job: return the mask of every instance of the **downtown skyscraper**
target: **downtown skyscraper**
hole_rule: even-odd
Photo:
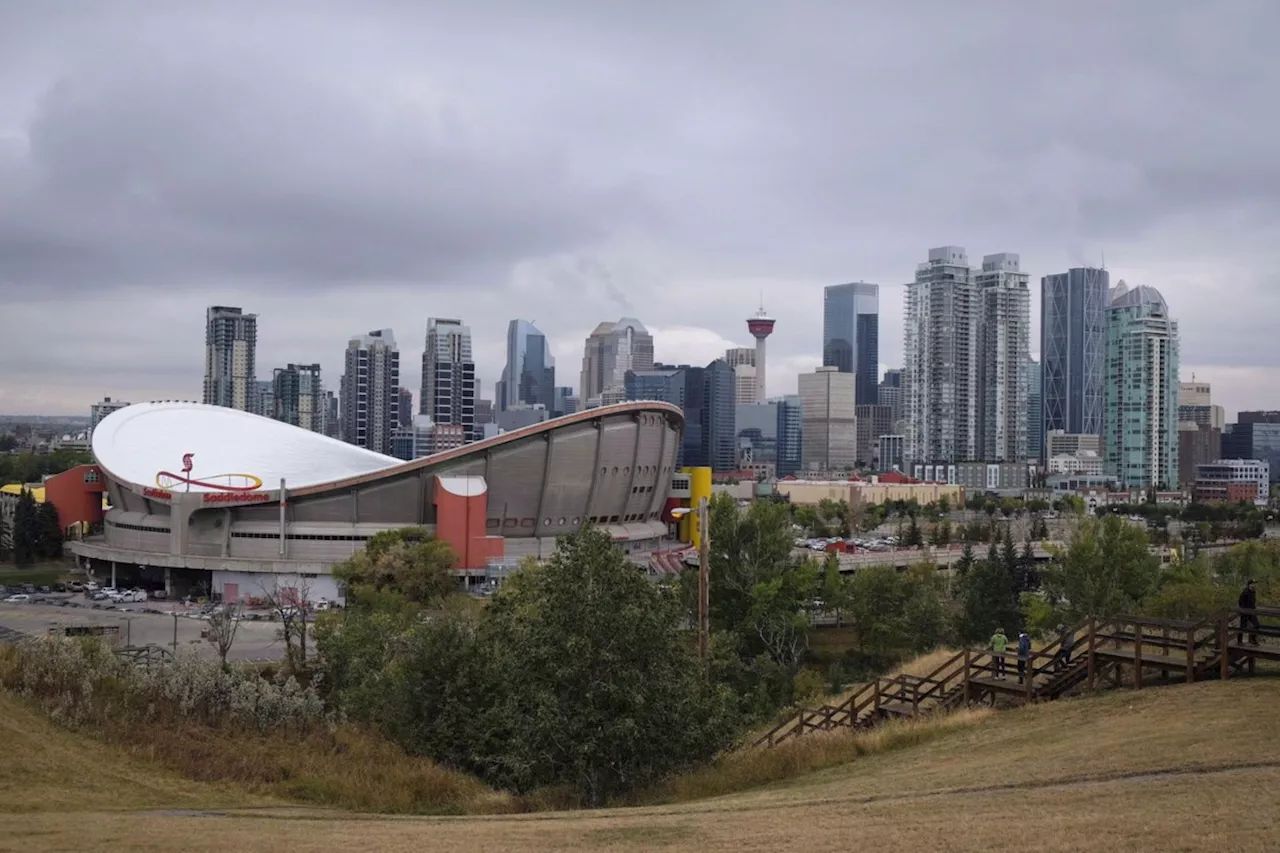
[[[345,354],[340,394],[343,441],[380,453],[392,455],[392,435],[398,424],[399,388],[399,352],[391,329],[379,329],[350,339]]]
[[[835,367],[839,372],[855,374],[856,403],[860,405],[875,405],[878,401],[879,365],[878,332],[879,308],[879,285],[860,282],[828,286],[824,290],[823,327],[823,366]]]
[[[1122,280],[1112,293],[1106,324],[1103,439],[1106,473],[1117,478],[1123,488],[1177,488],[1179,484],[1179,387],[1180,347],[1178,326],[1159,290],[1144,285],[1128,289]]]
[[[980,303],[964,247],[946,246],[930,249],[927,261],[918,265],[914,281],[906,286],[904,337],[903,406],[907,429],[905,454],[909,462],[945,462],[978,459],[978,363]]]
[[[477,387],[470,329],[458,319],[429,318],[422,364],[421,394],[419,404],[420,413],[429,416],[434,424],[457,425],[463,427],[464,440],[468,443],[478,440],[481,436],[475,422]]]
[[[506,360],[498,383],[495,389],[495,408],[500,412],[523,406],[542,405],[549,414],[564,414],[555,410],[555,363],[546,337],[530,322],[518,319],[510,320],[507,333]]]
[[[903,411],[906,424],[905,454],[908,462],[929,463],[969,461],[1018,462],[1026,459],[1028,430],[1029,292],[1018,254],[1010,253],[986,255],[981,269],[971,270],[964,247],[947,246],[930,249],[927,261],[918,265],[914,282],[907,285],[904,331]]]
[[[628,371],[648,371],[654,368],[654,349],[652,336],[639,320],[632,318],[623,318],[615,323],[603,322],[586,339],[580,379],[580,401],[583,409],[619,402],[626,399],[625,376]]]
[[[979,399],[980,411],[978,435],[979,458],[988,462],[1018,462],[1026,460],[1028,455],[1028,400],[1030,389],[1028,368],[1030,331],[1030,295],[1027,274],[1020,270],[1020,256],[1012,252],[984,256],[981,270],[973,272],[981,303],[979,345]]]
[[[206,313],[206,355],[203,385],[203,403],[253,412],[258,405],[256,375],[257,315],[244,313],[240,307],[210,306]]]
[[[1040,343],[1042,382],[1042,435],[1056,429],[1071,434],[1102,435],[1105,405],[1104,380],[1107,339],[1106,327],[1110,288],[1109,273],[1105,269],[1082,267],[1042,277]]]

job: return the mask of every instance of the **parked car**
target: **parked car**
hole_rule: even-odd
[[[26,594],[15,594],[7,596],[4,600],[5,603],[14,604],[20,604],[30,602],[30,596]]]
[[[67,590],[74,593],[84,592],[85,586],[82,582],[74,581],[67,585]]]

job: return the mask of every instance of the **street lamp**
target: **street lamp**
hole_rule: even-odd
[[[677,507],[670,512],[673,517],[678,519],[695,512],[699,528],[699,575],[698,608],[699,629],[698,646],[699,655],[705,663],[708,655],[709,631],[709,509],[708,500],[704,495],[696,508]]]

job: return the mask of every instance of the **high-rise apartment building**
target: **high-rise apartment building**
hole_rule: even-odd
[[[654,368],[653,338],[646,328],[635,318],[623,318],[615,323],[601,323],[586,340],[580,382],[580,405],[589,408],[625,399],[625,375],[628,370],[644,371]]]
[[[421,394],[419,404],[420,413],[429,416],[435,424],[462,425],[467,443],[479,440],[481,436],[476,427],[475,409],[478,389],[472,352],[470,328],[457,319],[429,318],[422,364]]]
[[[546,337],[530,322],[517,319],[509,322],[507,334],[506,361],[498,384],[495,390],[495,407],[499,412],[523,405],[542,405],[549,413],[555,410],[555,363]]]
[[[890,369],[885,371],[883,378],[878,387],[878,404],[890,406],[892,422],[897,430],[904,416],[902,379],[904,372],[900,369]]]
[[[1129,289],[1120,281],[1108,309],[1106,354],[1104,440],[1106,473],[1117,478],[1124,488],[1179,487],[1179,433],[1178,429],[1179,349],[1178,323],[1170,317],[1168,306],[1157,289],[1143,285]]]
[[[857,460],[860,465],[869,467],[879,465],[879,438],[883,435],[893,434],[892,407],[883,404],[871,405],[858,404],[855,408],[856,416]]]
[[[1028,432],[1027,453],[1028,459],[1037,460],[1042,459],[1044,452],[1044,434],[1042,364],[1029,357],[1028,362],[1028,383],[1027,414]]]
[[[818,471],[833,471],[853,468],[857,460],[856,399],[856,374],[843,372],[835,366],[823,366],[811,373],[799,375],[799,394],[801,402],[803,441],[802,465],[805,470]]]
[[[756,362],[757,352],[756,348],[740,347],[726,349],[724,360],[735,372],[735,397],[738,405],[747,405],[764,401],[759,398]]]
[[[89,426],[86,437],[91,439],[94,430],[100,421],[113,412],[117,410],[132,405],[128,402],[116,400],[109,397],[105,397],[102,401],[91,405]]]
[[[397,389],[398,397],[398,426],[406,428],[412,426],[415,412],[413,396],[412,392],[408,388],[401,387]]]
[[[324,434],[329,437],[337,439],[342,439],[342,428],[339,405],[339,396],[334,394],[333,390],[325,390],[323,402],[325,413],[325,419]]]
[[[776,475],[780,477],[794,475],[802,469],[803,443],[802,408],[799,395],[787,395],[777,399],[777,418],[775,460]]]
[[[254,384],[256,377],[256,363],[257,315],[244,313],[240,307],[210,306],[206,313],[206,356],[203,386],[203,403],[250,411],[254,408]]]
[[[1021,271],[1019,254],[999,253],[984,256],[981,270],[973,273],[982,307],[980,326],[979,382],[978,389],[980,412],[978,423],[978,447],[982,460],[989,462],[1018,462],[1026,460],[1028,455],[1028,409],[1029,383],[1028,370],[1030,331],[1030,297],[1027,274]]]
[[[399,352],[391,329],[380,329],[350,339],[344,358],[344,372],[341,384],[342,437],[344,441],[380,453],[391,455],[393,451],[392,438],[399,421]]]
[[[906,425],[906,455],[908,463],[947,462],[977,459],[981,451],[978,441],[979,400],[980,330],[983,305],[962,246],[947,246],[930,249],[927,261],[918,265],[914,282],[907,285],[904,336],[903,401]]]
[[[274,384],[272,380],[254,380],[250,385],[249,402],[247,410],[262,417],[275,418]]]
[[[1102,434],[1105,409],[1104,380],[1107,339],[1106,324],[1110,290],[1109,273],[1106,269],[1084,267],[1042,277],[1040,346],[1043,402],[1043,431],[1060,430],[1070,434]]]
[[[276,419],[324,435],[327,414],[319,364],[302,365],[290,363],[284,368],[276,368],[273,372],[272,389],[273,409],[272,416]]]
[[[879,285],[858,282],[825,287],[824,294],[823,334],[823,365],[836,367],[840,372],[856,374],[856,392],[858,404],[872,405],[878,403],[879,364],[878,337]]]

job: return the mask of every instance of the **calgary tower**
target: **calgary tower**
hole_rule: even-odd
[[[766,340],[774,329],[775,321],[765,312],[762,299],[760,308],[756,314],[747,320],[749,332],[756,339],[755,362],[756,386],[756,402],[763,403],[767,401],[766,390]]]

